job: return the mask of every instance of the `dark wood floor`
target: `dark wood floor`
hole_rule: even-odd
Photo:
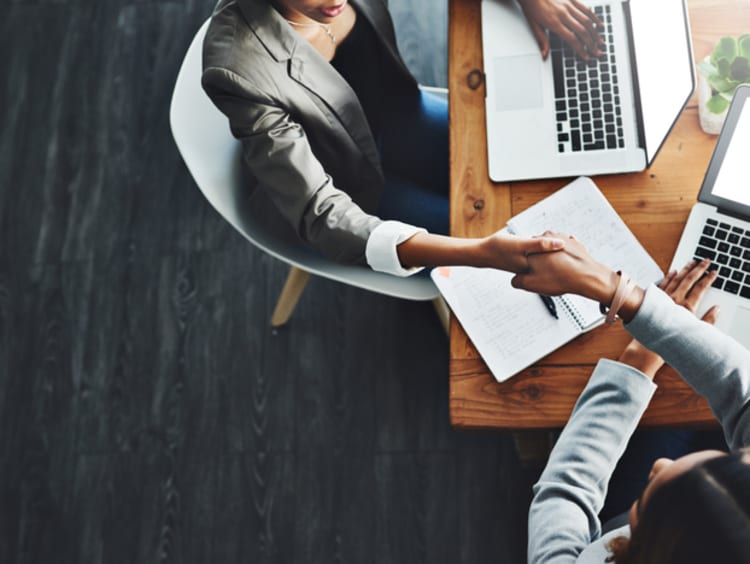
[[[318,279],[310,283],[289,326],[274,335],[267,321],[287,270],[280,263],[251,248],[211,210],[193,184],[173,144],[168,125],[168,105],[177,68],[192,35],[212,9],[212,0],[7,0],[0,5],[0,50],[4,77],[0,97],[0,563],[272,562],[277,563],[476,563],[523,562],[530,475],[519,467],[509,435],[455,432],[448,423],[447,342],[429,305],[397,301]],[[405,57],[422,84],[446,85],[446,0],[390,0]]]

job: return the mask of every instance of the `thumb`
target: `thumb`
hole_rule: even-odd
[[[701,319],[706,322],[712,325],[716,323],[720,309],[718,305],[714,305],[703,315]]]
[[[539,253],[543,253],[561,250],[564,248],[565,244],[564,240],[556,237],[550,237],[544,236],[541,237],[530,239],[523,244],[523,250],[526,255]]]
[[[542,59],[545,61],[549,53],[549,39],[547,34],[544,28],[538,23],[532,22],[531,27],[532,32],[539,46],[542,55]]]
[[[512,287],[520,289],[525,289],[525,281],[528,275],[522,274],[516,274],[511,280]]]

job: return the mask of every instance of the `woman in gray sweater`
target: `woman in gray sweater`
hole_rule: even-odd
[[[529,257],[531,272],[514,277],[514,286],[549,295],[572,292],[596,300],[617,312],[636,341],[628,346],[618,361],[600,360],[557,443],[536,486],[529,516],[528,562],[584,562],[725,563],[750,562],[750,449],[742,449],[750,444],[750,351],[711,325],[718,311],[711,307],[701,320],[694,315],[698,302],[715,278],[708,261],[688,264],[682,271],[669,273],[660,286],[643,289],[626,283],[626,277],[593,260],[579,242],[569,237],[564,252]],[[671,364],[692,387],[705,398],[718,419],[732,452],[700,451],[675,460],[660,459],[653,465],[648,485],[630,510],[627,524],[602,536],[599,515],[612,473],[655,390],[654,375],[664,362]]]

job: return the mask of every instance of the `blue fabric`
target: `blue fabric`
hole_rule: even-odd
[[[448,122],[448,105],[446,100],[432,93],[420,91],[419,105],[389,111],[383,118],[379,143],[381,158],[385,174],[385,186],[380,208],[376,214],[384,220],[397,220],[427,229],[431,233],[448,234],[449,228]]]

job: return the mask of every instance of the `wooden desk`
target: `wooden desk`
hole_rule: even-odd
[[[450,411],[452,423],[459,428],[561,428],[567,421],[578,396],[599,357],[615,358],[630,338],[621,326],[597,329],[582,336],[506,382],[497,384],[460,325],[452,318],[450,336]],[[483,237],[503,227],[508,219],[566,184],[568,179],[496,184],[488,179],[482,54],[480,23],[480,0],[449,0],[449,67],[451,202],[451,233],[456,236]],[[669,265],[691,206],[695,201],[717,137],[704,134],[698,124],[697,103],[694,96],[670,135],[652,167],[642,173],[595,177],[597,185],[664,271]],[[694,393],[668,366],[657,375],[658,390],[643,418],[642,425],[708,426],[716,423],[705,401]],[[698,61],[710,53],[718,37],[750,32],[750,0],[689,0],[694,53]]]

